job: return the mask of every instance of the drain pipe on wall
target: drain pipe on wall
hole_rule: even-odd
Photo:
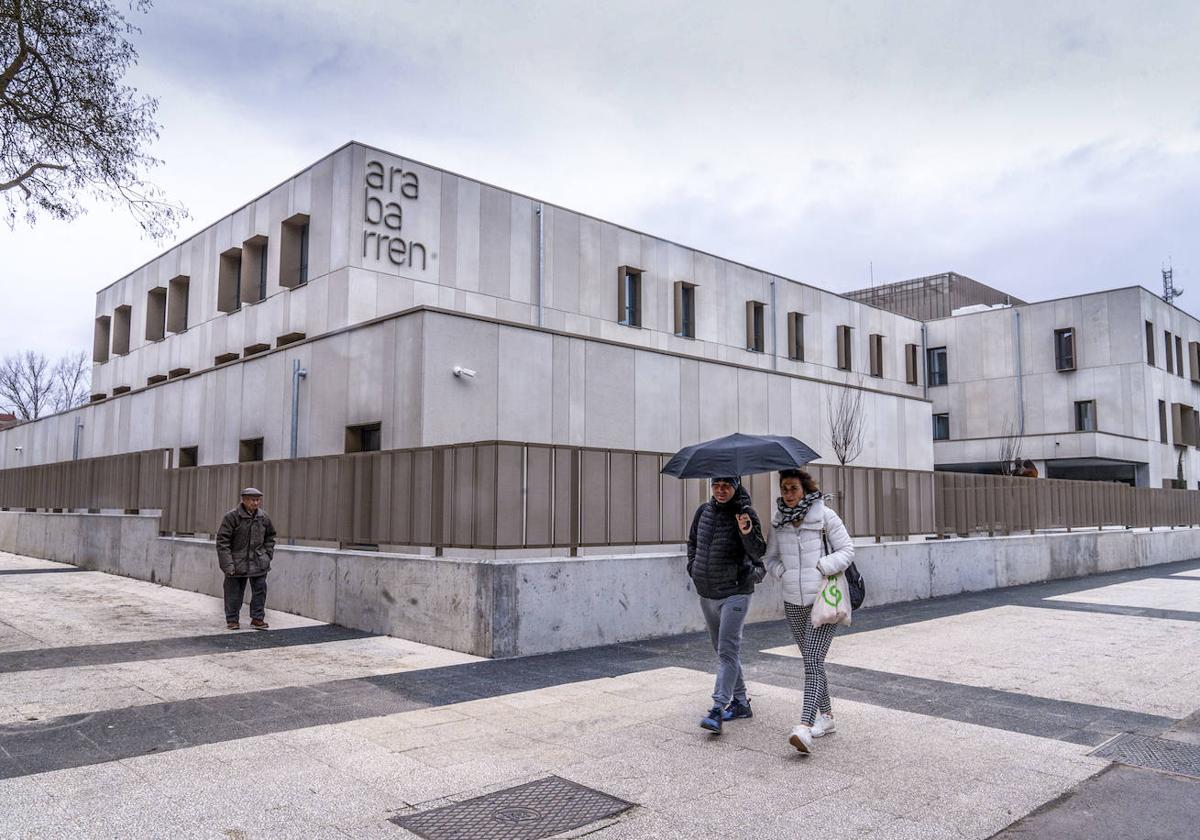
[[[921,368],[923,372],[922,380],[923,382],[923,397],[928,400],[928,373],[927,366],[928,362],[927,343],[927,324],[922,321],[921,328]]]
[[[544,325],[544,218],[543,205],[539,204],[536,209],[537,219],[537,241],[538,245],[537,266],[537,323],[539,327]]]
[[[80,455],[80,440],[81,434],[84,424],[80,418],[76,418],[76,423],[74,431],[73,456],[72,460],[78,460]]]
[[[1018,433],[1023,436],[1025,432],[1025,421],[1022,370],[1021,335],[1021,322],[1019,310],[1015,306],[1013,310],[1014,318],[1014,353],[1016,373],[1017,400],[1018,412]]]
[[[295,359],[293,363],[292,380],[291,420],[290,441],[290,459],[296,459],[298,450],[298,424],[299,390],[300,380],[307,377],[307,370],[301,367],[300,359]]]

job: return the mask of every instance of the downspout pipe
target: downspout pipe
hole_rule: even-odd
[[[773,276],[770,280],[770,310],[772,341],[772,368],[778,369],[778,352],[777,339],[778,327],[776,311],[776,281]]]
[[[923,397],[928,400],[929,388],[928,378],[927,327],[927,323],[921,322],[921,366],[923,373],[922,379],[923,385]]]
[[[84,425],[81,418],[76,418],[76,422],[74,432],[73,453],[72,460],[78,460],[80,456],[80,445],[81,433]]]
[[[541,203],[536,207],[537,223],[537,326],[544,326],[544,299],[545,295],[544,280],[544,259],[545,255],[544,242],[544,209]]]
[[[300,359],[293,360],[292,383],[290,446],[290,459],[296,459],[298,452],[298,421],[300,380],[306,378],[307,370],[301,367]]]
[[[1022,372],[1021,329],[1020,311],[1014,306],[1014,356],[1017,393],[1018,419],[1018,434],[1022,436],[1025,434],[1025,419]]]

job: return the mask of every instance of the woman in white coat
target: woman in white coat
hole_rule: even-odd
[[[786,618],[803,658],[805,677],[802,719],[791,735],[788,742],[803,754],[811,753],[813,739],[834,730],[834,720],[828,692],[824,661],[838,625],[829,625],[813,628],[811,621],[812,607],[826,577],[844,571],[854,559],[853,543],[840,517],[828,507],[814,479],[804,470],[785,470],[780,473],[781,492],[764,561],[767,570],[781,580]]]

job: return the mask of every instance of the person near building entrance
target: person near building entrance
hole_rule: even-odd
[[[228,630],[235,630],[240,628],[240,614],[248,580],[251,590],[250,615],[252,629],[266,630],[269,626],[265,619],[265,608],[267,592],[267,574],[270,569],[276,542],[276,531],[268,515],[261,508],[263,494],[257,488],[249,487],[242,491],[240,504],[225,514],[217,532],[216,543],[219,564],[224,576],[224,603]]]
[[[837,624],[814,627],[811,620],[813,605],[826,577],[845,571],[855,557],[853,543],[840,517],[827,506],[816,482],[808,472],[801,470],[785,470],[780,473],[780,495],[764,560],[767,570],[781,580],[786,620],[802,655],[805,677],[801,722],[792,731],[789,741],[800,753],[809,754],[814,738],[834,731],[834,722],[824,664]]]
[[[712,497],[696,510],[689,534],[687,571],[695,586],[718,661],[712,707],[701,720],[700,727],[720,734],[723,721],[753,717],[740,663],[742,631],[756,582],[762,580],[765,570],[761,562],[766,546],[758,516],[751,506],[751,499],[738,477],[712,478]]]

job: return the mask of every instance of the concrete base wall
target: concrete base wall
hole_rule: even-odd
[[[516,656],[695,631],[704,627],[682,553],[669,553],[547,558],[460,559],[278,546],[270,578],[269,607],[370,632],[387,634],[482,656]],[[867,605],[892,603],[1200,558],[1200,529],[1143,531],[1115,530],[858,546],[855,559],[869,587]],[[158,536],[158,517],[142,516],[0,512],[0,550],[62,562],[216,596],[221,594],[221,578],[212,541]],[[752,603],[751,622],[783,617],[778,585],[770,579],[760,586]]]

